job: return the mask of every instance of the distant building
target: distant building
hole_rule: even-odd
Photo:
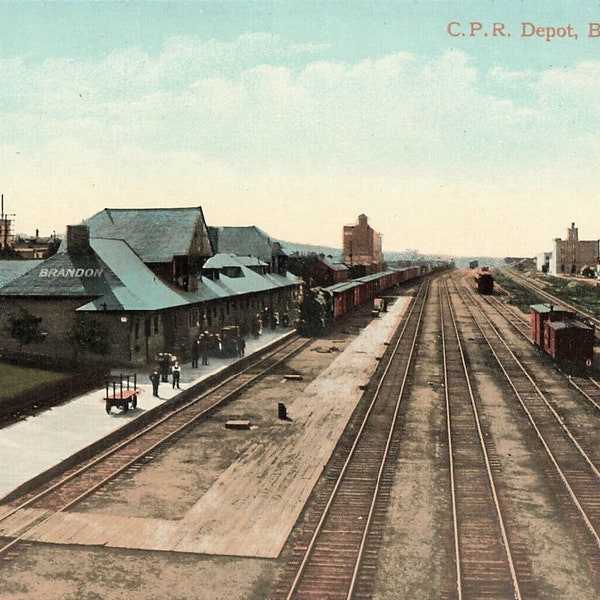
[[[0,251],[4,253],[11,248],[14,244],[14,236],[12,230],[12,220],[8,219],[3,213],[0,218]]]
[[[377,272],[381,271],[385,269],[382,247],[382,239],[381,234],[372,229],[368,223],[368,217],[364,214],[360,214],[356,225],[347,225],[343,227],[343,247],[342,262],[346,264],[350,269],[351,273],[351,277],[368,275]],[[360,267],[357,273],[356,267]]]
[[[34,259],[44,259],[48,258],[56,253],[62,241],[55,235],[43,237],[39,235],[39,231],[36,230],[35,236],[27,236],[19,235],[15,236],[10,255],[15,258],[31,260]]]
[[[573,222],[567,232],[567,239],[563,240],[559,238],[555,238],[551,257],[549,263],[549,273],[556,275],[564,274],[567,275],[579,275],[585,270],[595,270],[600,256],[600,245],[598,240],[584,241],[580,241],[578,235],[578,229]]]
[[[536,270],[544,273],[548,273],[550,269],[550,265],[552,254],[551,252],[544,252],[536,255]]]
[[[324,255],[317,255],[307,268],[307,277],[306,281],[309,287],[327,287],[338,283],[342,283],[348,280],[349,274],[349,269],[345,264],[335,261],[331,258]]]

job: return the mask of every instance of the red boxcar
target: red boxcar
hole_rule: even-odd
[[[544,349],[555,361],[573,363],[583,366],[591,366],[593,361],[593,352],[595,337],[594,327],[575,319],[558,321],[547,321],[544,326]]]
[[[531,340],[537,347],[544,348],[544,327],[546,322],[562,321],[575,318],[575,313],[558,306],[543,304],[530,305],[530,322]]]

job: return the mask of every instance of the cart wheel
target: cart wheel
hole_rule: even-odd
[[[105,405],[106,413],[109,414],[111,413],[111,408],[112,406],[110,402],[106,402]]]

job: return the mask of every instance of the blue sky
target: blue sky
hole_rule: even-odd
[[[588,37],[589,24],[600,20],[600,2],[537,2],[525,0],[458,2],[397,0],[389,2],[0,2],[0,191],[5,194],[5,212],[16,213],[15,226],[20,233],[61,231],[105,207],[202,206],[209,225],[258,225],[275,237],[293,241],[340,246],[342,227],[364,212],[383,237],[385,250],[419,249],[423,252],[455,255],[528,256],[549,249],[554,237],[563,237],[572,220],[578,224],[581,239],[598,239],[600,37]],[[545,40],[523,22],[573,35]]]

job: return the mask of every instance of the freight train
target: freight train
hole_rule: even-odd
[[[591,369],[594,359],[595,329],[593,325],[578,318],[575,312],[550,304],[538,304],[530,306],[530,338],[533,344],[550,356],[555,362],[565,365]]]
[[[301,335],[322,335],[329,332],[334,322],[360,305],[379,296],[387,289],[395,285],[407,282],[418,278],[425,274],[448,267],[447,263],[442,263],[434,267],[415,266],[381,272],[325,287],[318,287],[310,289],[306,293],[300,309],[300,317],[296,327]]]

